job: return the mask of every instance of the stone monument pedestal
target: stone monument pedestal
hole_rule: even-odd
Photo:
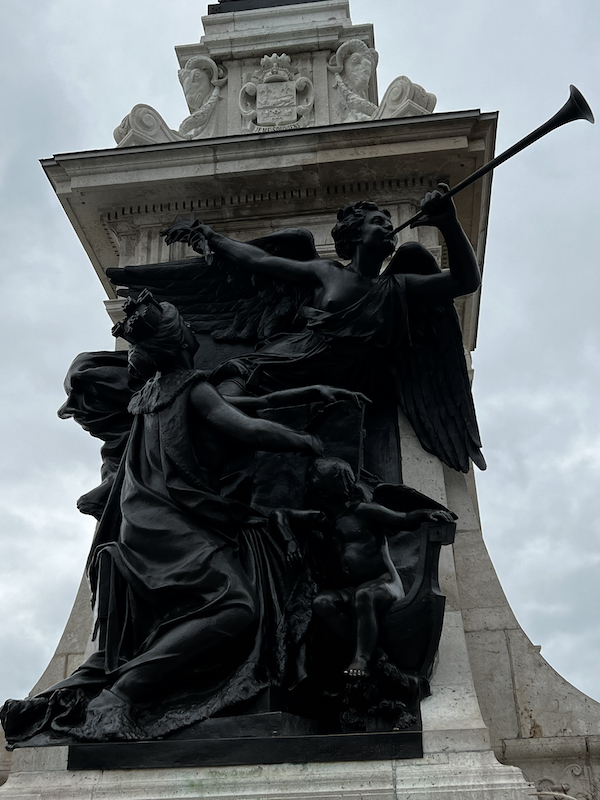
[[[264,800],[329,800],[340,798],[347,800],[395,800],[399,797],[423,800],[525,800],[534,792],[518,768],[501,765],[490,750],[463,752],[439,752],[426,754],[422,759],[262,765],[167,769],[66,771],[68,747],[22,749],[14,753],[13,770],[8,781],[0,790],[1,800],[127,800],[165,800],[191,798],[234,800],[249,798]]]
[[[432,680],[432,696],[421,703],[423,758],[395,758],[387,742],[376,741],[366,733],[364,751],[354,760],[259,764],[229,766],[175,767],[161,766],[124,769],[77,769],[84,761],[67,746],[22,748],[14,751],[9,779],[0,789],[0,800],[126,800],[173,800],[181,798],[280,800],[355,800],[394,800],[398,797],[431,800],[523,800],[535,793],[520,769],[499,763],[491,747],[488,729],[482,719],[473,682],[460,612],[449,609],[446,613],[439,653],[439,661]],[[283,737],[273,737],[279,746]],[[344,735],[332,738],[343,741]]]

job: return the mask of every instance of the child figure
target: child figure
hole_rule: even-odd
[[[334,560],[338,563],[325,565],[337,572],[338,588],[320,590],[313,602],[313,610],[338,636],[355,641],[354,657],[344,673],[353,678],[369,676],[369,665],[378,642],[379,621],[395,601],[405,597],[404,586],[390,555],[387,537],[401,531],[413,531],[426,521],[452,522],[455,516],[447,511],[426,509],[398,512],[372,501],[368,490],[356,480],[353,470],[346,461],[336,458],[318,458],[312,463],[307,482],[307,504],[317,511],[282,510],[275,512],[276,520],[288,543],[288,553],[293,557],[297,551],[292,530],[307,528],[317,535],[321,550],[330,543],[329,553],[316,554],[321,559]],[[326,531],[333,542],[328,542],[322,537]]]

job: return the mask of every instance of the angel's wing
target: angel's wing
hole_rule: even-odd
[[[148,288],[158,301],[167,301],[175,305],[191,328],[198,333],[208,333],[217,341],[263,341],[278,333],[293,330],[296,313],[299,307],[311,297],[309,290],[273,280],[263,275],[251,274],[236,268],[224,258],[214,255],[213,263],[207,263],[206,256],[175,261],[164,264],[153,264],[106,270],[108,277],[118,288],[119,297],[134,296],[144,288]],[[303,229],[291,228],[278,231],[248,242],[272,254],[304,261],[318,258],[311,232]],[[193,228],[193,222],[178,221],[170,230],[178,225],[178,231],[170,240],[186,241]],[[204,250],[203,244],[196,242],[200,250]]]
[[[454,469],[465,473],[469,471],[470,459],[482,470],[487,467],[480,449],[481,445],[464,353],[459,320],[453,303],[449,302],[435,306],[423,304],[409,306],[410,342],[398,367],[397,394],[400,407],[412,425],[423,448]],[[440,270],[433,256],[422,246],[416,243],[400,246],[385,274],[405,273],[431,274]]]

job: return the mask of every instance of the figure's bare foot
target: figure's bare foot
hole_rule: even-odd
[[[417,723],[417,718],[406,709],[404,709],[398,716],[395,723],[393,727],[393,731],[407,730],[409,728],[413,726]]]
[[[132,717],[132,707],[125,701],[114,694],[108,689],[104,689],[97,697],[91,700],[87,708],[85,720],[81,725],[72,728],[71,732],[74,737],[83,741],[123,741],[144,739],[144,734]]]
[[[359,678],[368,677],[370,673],[368,667],[368,659],[359,657],[354,659],[350,665],[344,670],[344,674],[353,678]]]

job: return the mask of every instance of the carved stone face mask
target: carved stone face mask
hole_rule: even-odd
[[[366,96],[373,69],[373,64],[371,59],[365,54],[358,52],[354,52],[346,60],[344,67],[344,74],[349,85],[358,93],[365,97]]]
[[[200,109],[210,93],[212,89],[209,75],[206,70],[198,69],[193,69],[183,79],[183,88],[185,96],[189,106],[194,110]]]

